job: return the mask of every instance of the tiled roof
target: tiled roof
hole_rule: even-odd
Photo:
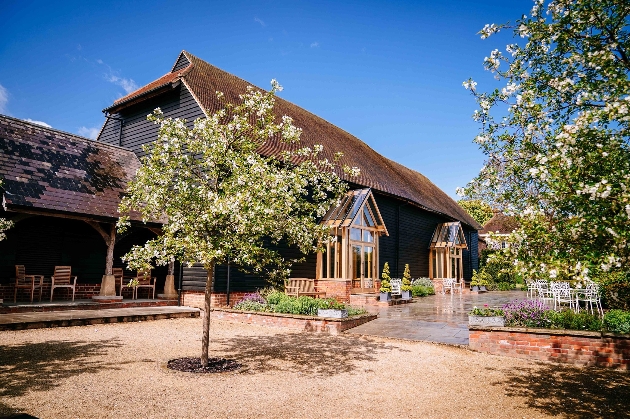
[[[490,232],[502,234],[508,234],[519,227],[519,225],[515,218],[504,214],[499,211],[495,211],[493,216],[483,227],[479,234],[486,234]]]
[[[4,194],[4,202],[8,210],[29,209],[85,215],[101,218],[119,218],[117,208],[128,181],[133,177],[141,162],[132,151],[118,147],[97,142],[78,136],[9,117],[0,114],[0,177]]]
[[[269,140],[258,151],[266,155],[278,155],[283,151],[303,146],[324,145],[324,156],[332,160],[336,152],[343,152],[342,164],[359,167],[361,172],[358,178],[350,178],[344,173],[338,173],[345,180],[388,194],[405,199],[425,209],[463,222],[476,229],[481,229],[480,225],[450,197],[421,174],[392,161],[382,156],[356,137],[323,119],[281,98],[277,98],[275,110],[278,116],[287,115],[292,117],[296,126],[303,129],[300,145],[287,144],[276,139]],[[245,92],[250,83],[215,67],[187,52],[182,52],[190,64],[184,69],[172,73],[174,80],[178,77],[184,81],[206,113],[210,114],[219,110],[223,106],[216,96],[217,91],[223,92],[226,102],[236,103],[240,101],[239,96]],[[164,83],[164,76],[124,98],[130,100],[151,90]]]
[[[179,78],[187,69],[186,69],[172,73],[168,73],[156,80],[132,92],[125,96],[120,98],[115,101],[113,106],[115,106],[140,96],[148,92],[158,89],[162,87],[170,84]]]

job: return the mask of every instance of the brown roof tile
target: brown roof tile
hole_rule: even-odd
[[[479,231],[479,234],[486,234],[490,232],[504,234],[508,234],[519,227],[519,225],[515,218],[504,214],[499,211],[495,211],[493,217],[484,225],[482,230]]]
[[[129,180],[133,177],[141,162],[132,151],[118,147],[97,142],[75,135],[29,123],[0,114],[0,171],[5,202],[7,209],[17,209],[26,207],[107,218],[119,218],[118,205]]]

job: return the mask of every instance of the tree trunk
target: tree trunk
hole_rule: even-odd
[[[112,275],[113,273],[114,250],[116,239],[116,225],[112,224],[110,229],[109,240],[106,240],[107,247],[106,262],[106,270],[105,275]]]
[[[207,366],[208,364],[209,341],[210,323],[210,310],[212,290],[212,285],[215,264],[212,262],[207,268],[207,279],[205,291],[204,311],[203,326],[202,347],[201,362],[202,366]]]

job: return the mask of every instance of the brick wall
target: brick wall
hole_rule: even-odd
[[[337,334],[370,321],[376,319],[376,315],[367,314],[344,319],[332,319],[308,316],[304,316],[276,313],[266,313],[248,312],[226,309],[214,309],[212,312],[212,318],[234,322],[279,327],[284,327],[301,331],[324,333]]]
[[[185,306],[194,307],[203,309],[204,305],[205,293],[200,291],[182,291],[181,304]],[[211,297],[211,307],[227,307],[227,293],[213,293]],[[240,301],[246,293],[244,292],[230,292],[230,306],[232,306]]]
[[[322,279],[315,279],[315,287],[316,291],[321,292],[326,292],[326,298],[334,298],[340,302],[349,302],[350,300],[351,280],[337,279],[330,279],[326,280]]]
[[[470,348],[477,351],[520,358],[590,366],[594,365],[627,370],[630,369],[630,335],[620,335],[604,334],[597,332],[591,332],[523,329],[515,328],[487,328],[470,326],[469,343]]]

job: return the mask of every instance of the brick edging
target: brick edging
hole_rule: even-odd
[[[628,370],[630,369],[630,335],[624,335],[601,332],[581,331],[558,329],[545,329],[497,327],[469,326],[469,347],[473,350],[493,354],[534,360],[591,366],[597,366]]]
[[[366,314],[354,316],[342,319],[300,315],[281,313],[246,311],[223,308],[212,308],[211,312],[215,314],[217,319],[236,322],[268,326],[285,327],[310,332],[336,334],[368,322],[377,318],[377,315],[371,314]]]

